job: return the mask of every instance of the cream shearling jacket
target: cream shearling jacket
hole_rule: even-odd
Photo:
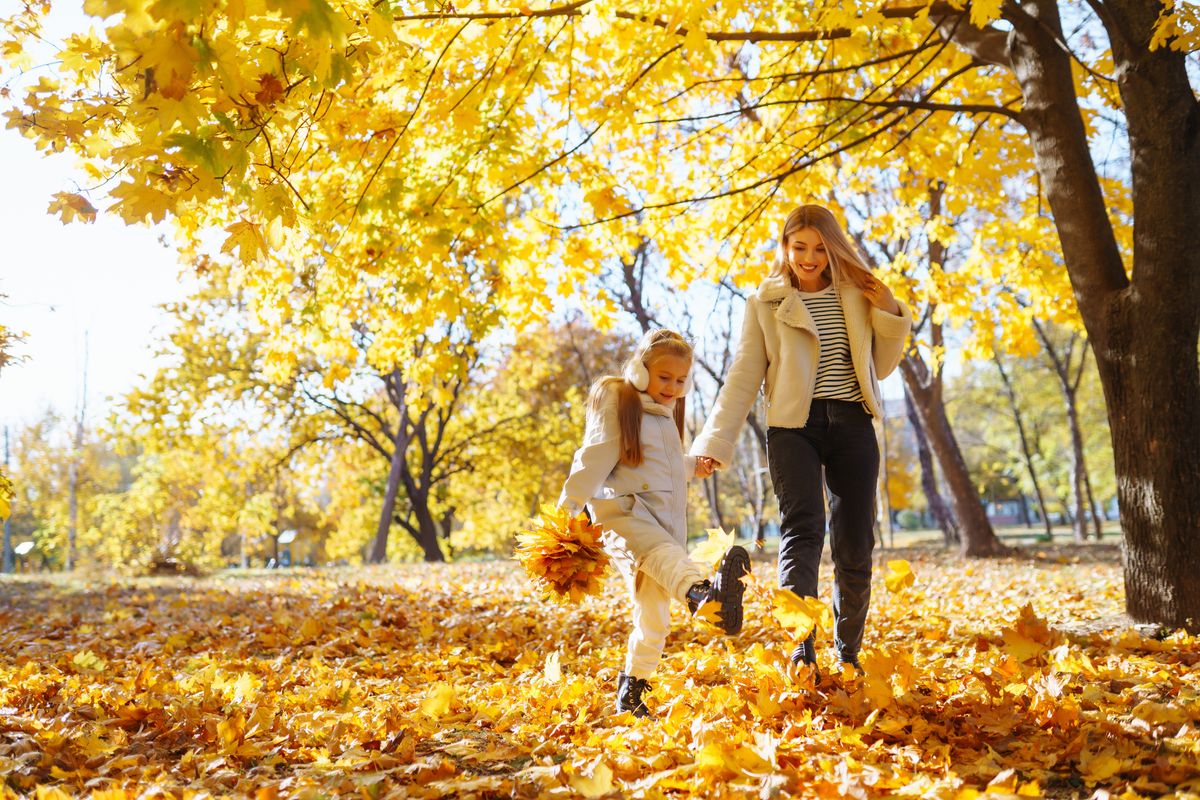
[[[713,457],[723,468],[732,461],[737,439],[761,386],[765,389],[767,423],[769,427],[802,428],[808,420],[820,354],[817,328],[801,296],[785,275],[767,277],[747,302],[741,335],[734,358],[713,410],[690,450],[692,455]],[[854,369],[866,406],[876,419],[883,415],[878,380],[890,374],[900,362],[912,322],[908,308],[900,302],[900,315],[893,315],[872,306],[859,289],[848,281],[840,283],[838,290],[845,319]]]
[[[680,512],[685,508],[687,479],[695,472],[696,459],[685,454],[670,408],[656,403],[647,393],[641,393],[643,408],[641,435],[643,462],[635,467],[620,463],[620,434],[617,413],[617,392],[609,388],[602,397],[601,414],[588,413],[583,444],[575,453],[570,474],[563,487],[558,503],[577,514],[592,499],[604,501],[645,492],[672,492],[677,496]]]

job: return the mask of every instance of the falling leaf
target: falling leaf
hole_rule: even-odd
[[[689,555],[691,560],[705,564],[712,564],[715,568],[727,552],[735,543],[735,533],[731,531],[727,533],[719,528],[707,529],[708,538],[702,541],[692,549]]]
[[[900,593],[915,582],[915,577],[907,560],[888,560],[887,565],[888,572],[885,577],[885,584],[889,591],[896,593]]]
[[[781,588],[775,590],[773,615],[777,621],[791,632],[792,636],[797,640],[805,639],[817,628],[828,613],[828,607],[816,597],[800,597],[790,590]]]

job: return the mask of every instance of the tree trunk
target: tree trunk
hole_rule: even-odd
[[[949,490],[951,503],[961,536],[960,554],[969,557],[986,557],[1006,554],[1009,550],[997,538],[969,472],[946,414],[938,380],[927,385],[921,378],[929,372],[918,356],[910,354],[901,361],[901,368],[905,383],[913,399],[913,403]]]
[[[922,424],[909,390],[905,384],[904,395],[907,416],[914,432],[921,471],[921,482],[926,498],[929,510],[943,534],[945,547],[949,547],[961,543],[961,537],[957,523],[950,508],[946,503],[938,488],[932,452]]]
[[[424,555],[424,561],[428,563],[440,563],[446,561],[438,539],[439,527],[430,510],[428,491],[417,490],[410,498],[417,521],[416,541],[423,551]]]
[[[1095,500],[1089,475],[1085,471],[1084,476],[1087,495],[1088,503],[1092,516],[1094,535],[1095,541],[1100,541],[1103,534],[1103,518]]]
[[[1012,384],[1000,358],[999,354],[995,354],[994,360],[1003,383],[1018,432],[1026,467],[1036,494],[1038,505],[1045,527],[1047,537],[1052,539],[1052,527],[1048,516],[1043,493],[1036,470],[1033,451],[1022,414],[1020,410]],[[1023,498],[1022,509],[1026,507]]]
[[[397,433],[393,441],[393,451],[385,491],[383,506],[372,547],[368,559],[370,563],[384,563],[387,558],[387,546],[391,524],[394,514],[396,498],[405,464],[407,437],[405,433],[406,420],[402,417],[398,425]]]
[[[724,531],[725,523],[720,503],[719,487],[718,482],[719,471],[714,471],[709,477],[703,481],[704,492],[709,506],[710,517],[712,524]]]
[[[1086,468],[1084,459],[1082,434],[1079,427],[1078,417],[1073,395],[1066,398],[1068,423],[1072,445],[1072,483],[1073,535],[1075,541],[1081,544],[1087,537],[1086,481]]]
[[[1197,363],[1197,343],[1200,338],[1200,251],[1193,240],[1200,225],[1200,109],[1188,79],[1185,55],[1166,46],[1150,52],[1149,42],[1162,5],[1156,0],[1112,0],[1096,7],[1109,36],[1118,84],[1128,124],[1135,221],[1132,280],[1127,277],[1090,153],[1072,77],[1071,57],[1059,43],[1062,27],[1056,2],[1037,0],[1005,13],[1013,28],[1009,43],[1013,68],[1026,100],[1022,115],[1063,249],[1064,259],[1095,354],[1108,410],[1125,543],[1126,610],[1136,619],[1200,632],[1200,508],[1200,372]]]
[[[64,567],[67,572],[71,571],[75,568],[77,523],[78,519],[78,469],[79,453],[77,447],[72,456],[68,471],[68,509],[69,513],[68,522],[68,531],[66,555]]]

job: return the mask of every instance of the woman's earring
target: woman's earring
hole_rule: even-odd
[[[649,384],[650,377],[646,365],[639,360],[627,364],[624,371],[624,378],[630,383],[639,391],[645,391]]]

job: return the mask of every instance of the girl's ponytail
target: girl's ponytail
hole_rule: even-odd
[[[588,409],[589,415],[600,415],[604,414],[605,396],[610,391],[616,392],[617,400],[617,416],[620,435],[620,463],[630,466],[637,466],[642,463],[643,457],[640,433],[642,417],[642,403],[639,391],[623,377],[607,376],[601,378],[594,383],[589,394]]]

